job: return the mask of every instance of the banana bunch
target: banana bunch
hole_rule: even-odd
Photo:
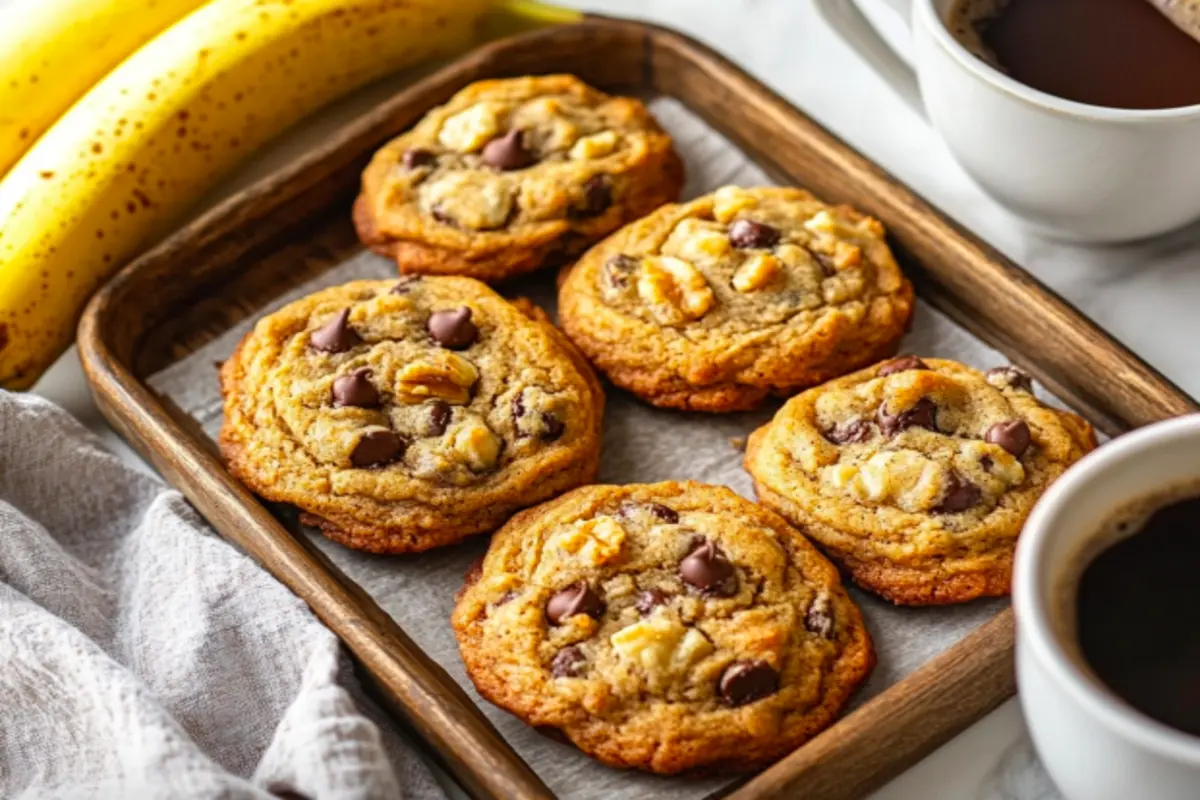
[[[43,39],[43,50],[55,59],[28,55],[0,61],[0,84],[21,84],[32,64],[48,64],[37,83],[56,81],[51,67],[90,57],[71,50],[104,38],[100,29],[90,41],[69,24],[67,8],[156,7],[153,24],[170,25],[106,75],[48,129],[0,181],[0,388],[27,389],[72,341],[75,324],[88,298],[115,270],[165,233],[212,184],[266,141],[322,105],[375,78],[424,60],[461,52],[479,41],[482,19],[497,4],[486,0],[209,0],[184,17],[192,0],[37,0],[44,17],[61,21],[62,40]],[[512,18],[531,24],[574,20],[577,14],[518,0],[501,4]],[[124,13],[98,14],[92,26],[107,25],[114,36],[131,21]],[[152,23],[143,19],[142,34],[124,30],[108,56],[134,46]],[[10,22],[0,8],[0,31]],[[0,173],[6,148],[0,137]],[[71,93],[63,87],[58,102]]]

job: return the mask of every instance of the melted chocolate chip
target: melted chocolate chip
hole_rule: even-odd
[[[1027,424],[1021,420],[1009,420],[992,425],[985,434],[985,440],[990,443],[998,445],[1015,457],[1019,459],[1028,448],[1031,442],[1031,433]]]
[[[484,146],[481,155],[483,163],[498,170],[514,170],[526,167],[533,163],[536,159],[533,153],[526,149],[524,143],[524,133],[519,127],[510,130],[505,134],[490,141]]]
[[[397,434],[389,430],[372,430],[363,434],[349,457],[353,466],[358,467],[380,466],[388,463],[402,455],[406,445],[405,441]]]
[[[332,398],[334,407],[347,407],[374,408],[380,404],[380,397],[377,390],[370,380],[372,373],[370,368],[364,367],[356,370],[350,374],[337,378],[332,385]]]
[[[919,358],[911,355],[907,355],[892,360],[882,365],[877,372],[877,377],[884,377],[904,371],[915,370],[928,370],[929,366]]]
[[[993,459],[988,455],[983,455],[980,460],[980,465],[982,469],[986,472],[990,472],[994,464]]]
[[[595,592],[584,582],[580,581],[569,586],[555,593],[548,601],[545,610],[546,616],[552,624],[557,625],[572,616],[582,613],[599,620],[605,610],[605,604]]]
[[[551,442],[558,440],[562,436],[565,431],[566,426],[557,416],[550,412],[541,412],[541,419],[544,426],[539,438],[544,441]]]
[[[806,630],[828,640],[834,638],[835,627],[832,604],[828,595],[820,594],[814,600],[807,611],[804,622]]]
[[[737,580],[733,564],[722,554],[711,540],[705,539],[686,557],[680,562],[679,573],[682,580],[691,586],[707,594],[725,596],[731,596],[737,592]]]
[[[311,334],[309,342],[311,347],[318,350],[331,353],[337,353],[346,352],[362,342],[361,337],[348,325],[349,309],[344,309],[325,325]]]
[[[771,248],[780,240],[780,231],[772,226],[744,219],[733,222],[729,229],[729,239],[735,248]]]
[[[638,612],[644,616],[652,613],[655,608],[664,604],[668,601],[668,595],[661,590],[652,588],[640,592],[636,601],[636,608]]]
[[[1004,366],[991,369],[986,372],[985,376],[989,383],[1003,387],[1008,387],[1028,392],[1032,391],[1033,385],[1032,376],[1015,366]]]
[[[577,218],[588,218],[600,215],[612,205],[612,181],[607,175],[594,175],[586,180],[582,187],[582,203],[572,209],[572,215]]]
[[[677,524],[680,518],[678,513],[674,510],[662,504],[652,502],[647,504],[646,508],[649,513],[662,522],[669,524]]]
[[[429,417],[425,432],[430,436],[440,436],[446,431],[452,416],[452,409],[448,404],[441,400],[434,400],[429,405]]]
[[[837,425],[823,432],[824,438],[835,444],[862,443],[871,437],[871,427],[867,421],[860,419],[854,419],[842,425]]]
[[[631,282],[632,271],[638,265],[638,260],[630,255],[619,254],[611,257],[603,264],[602,277],[609,287],[619,291],[629,286]]]
[[[431,151],[421,148],[412,148],[405,151],[402,157],[402,163],[405,169],[411,170],[427,166],[431,166],[435,164],[437,160],[436,155]]]
[[[449,349],[465,349],[475,342],[478,336],[478,330],[476,326],[471,320],[472,312],[469,307],[464,306],[456,309],[436,311],[430,317],[427,324],[427,329],[431,337],[440,345]]]
[[[439,205],[436,205],[431,208],[430,213],[433,218],[442,224],[454,227],[458,227],[458,223],[456,219],[448,213]]]
[[[808,252],[813,259],[821,268],[824,277],[833,277],[838,271],[837,267],[830,255],[809,249]]]
[[[416,284],[420,282],[420,276],[411,275],[402,276],[389,292],[391,294],[403,295],[408,293],[414,288]]]
[[[982,492],[980,488],[956,473],[950,472],[946,491],[940,504],[933,510],[937,513],[956,513],[968,510],[979,504],[982,498]]]
[[[877,413],[877,422],[883,434],[890,438],[909,428],[918,427],[936,431],[936,416],[937,406],[927,398],[922,398],[909,409],[895,414],[887,413],[885,406],[881,405]]]
[[[578,677],[583,671],[587,660],[580,647],[576,645],[570,645],[558,651],[551,662],[551,672],[554,677],[561,678]]]
[[[741,706],[769,696],[778,690],[779,678],[778,673],[767,663],[760,661],[738,661],[729,665],[722,673],[718,682],[718,690],[725,702],[732,706]]]

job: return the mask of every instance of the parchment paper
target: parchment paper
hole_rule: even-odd
[[[706,797],[728,781],[668,779],[606,768],[569,747],[542,736],[512,716],[481,700],[466,677],[449,624],[454,595],[469,564],[486,550],[486,537],[417,556],[379,557],[348,550],[313,532],[306,532],[327,555],[379,603],[427,653],[461,683],[517,751],[560,797],[572,800],[639,800],[668,795],[683,800]],[[752,483],[741,465],[741,440],[775,413],[778,403],[751,414],[705,415],[657,410],[606,384],[608,396],[600,481],[608,483],[649,482],[670,479],[694,479],[727,486],[753,499]],[[878,651],[879,665],[853,702],[858,706],[901,679],[997,613],[1008,601],[994,600],[936,609],[899,609],[863,593],[851,591],[864,612]],[[149,384],[198,421],[214,439],[221,425],[221,401],[213,362],[226,358],[257,318],[317,289],[359,278],[386,278],[396,275],[391,261],[364,252],[313,280],[280,296],[270,305],[183,360],[151,377]],[[674,137],[688,167],[687,199],[726,184],[761,185],[774,183],[738,149],[673,99],[657,98],[649,102],[653,112]],[[932,308],[919,302],[913,329],[902,346],[905,352],[954,359],[981,369],[1004,364],[1006,359]],[[553,275],[546,273],[502,287],[508,296],[527,295],[551,310],[554,305]],[[1039,391],[1044,400],[1060,404]]]

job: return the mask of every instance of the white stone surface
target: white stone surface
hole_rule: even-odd
[[[923,120],[898,99],[845,46],[827,31],[808,0],[568,0],[568,4],[607,14],[642,18],[681,29],[724,53],[949,214],[1026,267],[1192,395],[1200,394],[1200,312],[1200,226],[1142,244],[1103,248],[1080,248],[1032,237],[970,182]],[[876,800],[966,800],[995,796],[984,786],[986,776],[1021,734],[1021,719],[1012,700],[875,794]],[[408,80],[403,75],[371,88],[317,116],[225,183],[210,202],[242,187]],[[72,350],[46,375],[35,390],[66,407],[129,461],[142,463],[105,424],[91,400],[76,355]],[[893,18],[888,25],[903,46],[903,27]],[[1031,790],[1012,797],[1033,798],[1041,792]],[[890,12],[881,5],[877,15],[885,19]]]

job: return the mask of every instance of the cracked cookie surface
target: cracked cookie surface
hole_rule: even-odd
[[[598,465],[603,394],[590,367],[540,311],[525,301],[508,302],[476,280],[453,277],[405,278],[395,281],[357,281],[324,290],[294,302],[260,320],[220,370],[225,414],[219,442],[232,473],[263,498],[295,505],[329,537],[356,549],[392,553],[423,550],[497,527],[510,513],[593,479]]]
[[[608,237],[567,270],[560,285],[559,318],[566,333],[614,383],[659,406],[707,411],[752,409],[770,395],[786,395],[894,354],[914,307],[912,286],[899,270],[877,221],[844,206],[828,206],[799,188],[724,188],[686,204],[666,206]]]
[[[569,75],[555,75],[475,82],[458,93],[448,103],[429,112],[415,127],[378,150],[363,175],[362,190],[354,208],[354,222],[365,245],[396,260],[401,272],[467,275],[488,281],[501,280],[551,263],[561,265],[613,230],[678,197],[683,181],[683,166],[668,137],[639,100],[603,94]]]
[[[684,770],[747,771],[785,755],[831,723],[874,664],[873,649],[860,613],[844,589],[835,568],[779,516],[721,487],[672,482],[648,485],[587,486],[517,515],[495,535],[484,561],[469,574],[452,619],[467,671],[483,696],[533,725],[557,728],[585,752],[608,764],[673,774]]]
[[[754,478],[760,503],[777,510],[817,543],[861,586],[899,604],[941,604],[1009,594],[1014,547],[1025,520],[1043,491],[1072,464],[1097,445],[1091,425],[1073,413],[1045,406],[1033,395],[1030,377],[1014,367],[1002,367],[983,373],[952,361],[908,356],[877,365],[810,390],[790,399],[770,422],[750,436],[744,465]]]

